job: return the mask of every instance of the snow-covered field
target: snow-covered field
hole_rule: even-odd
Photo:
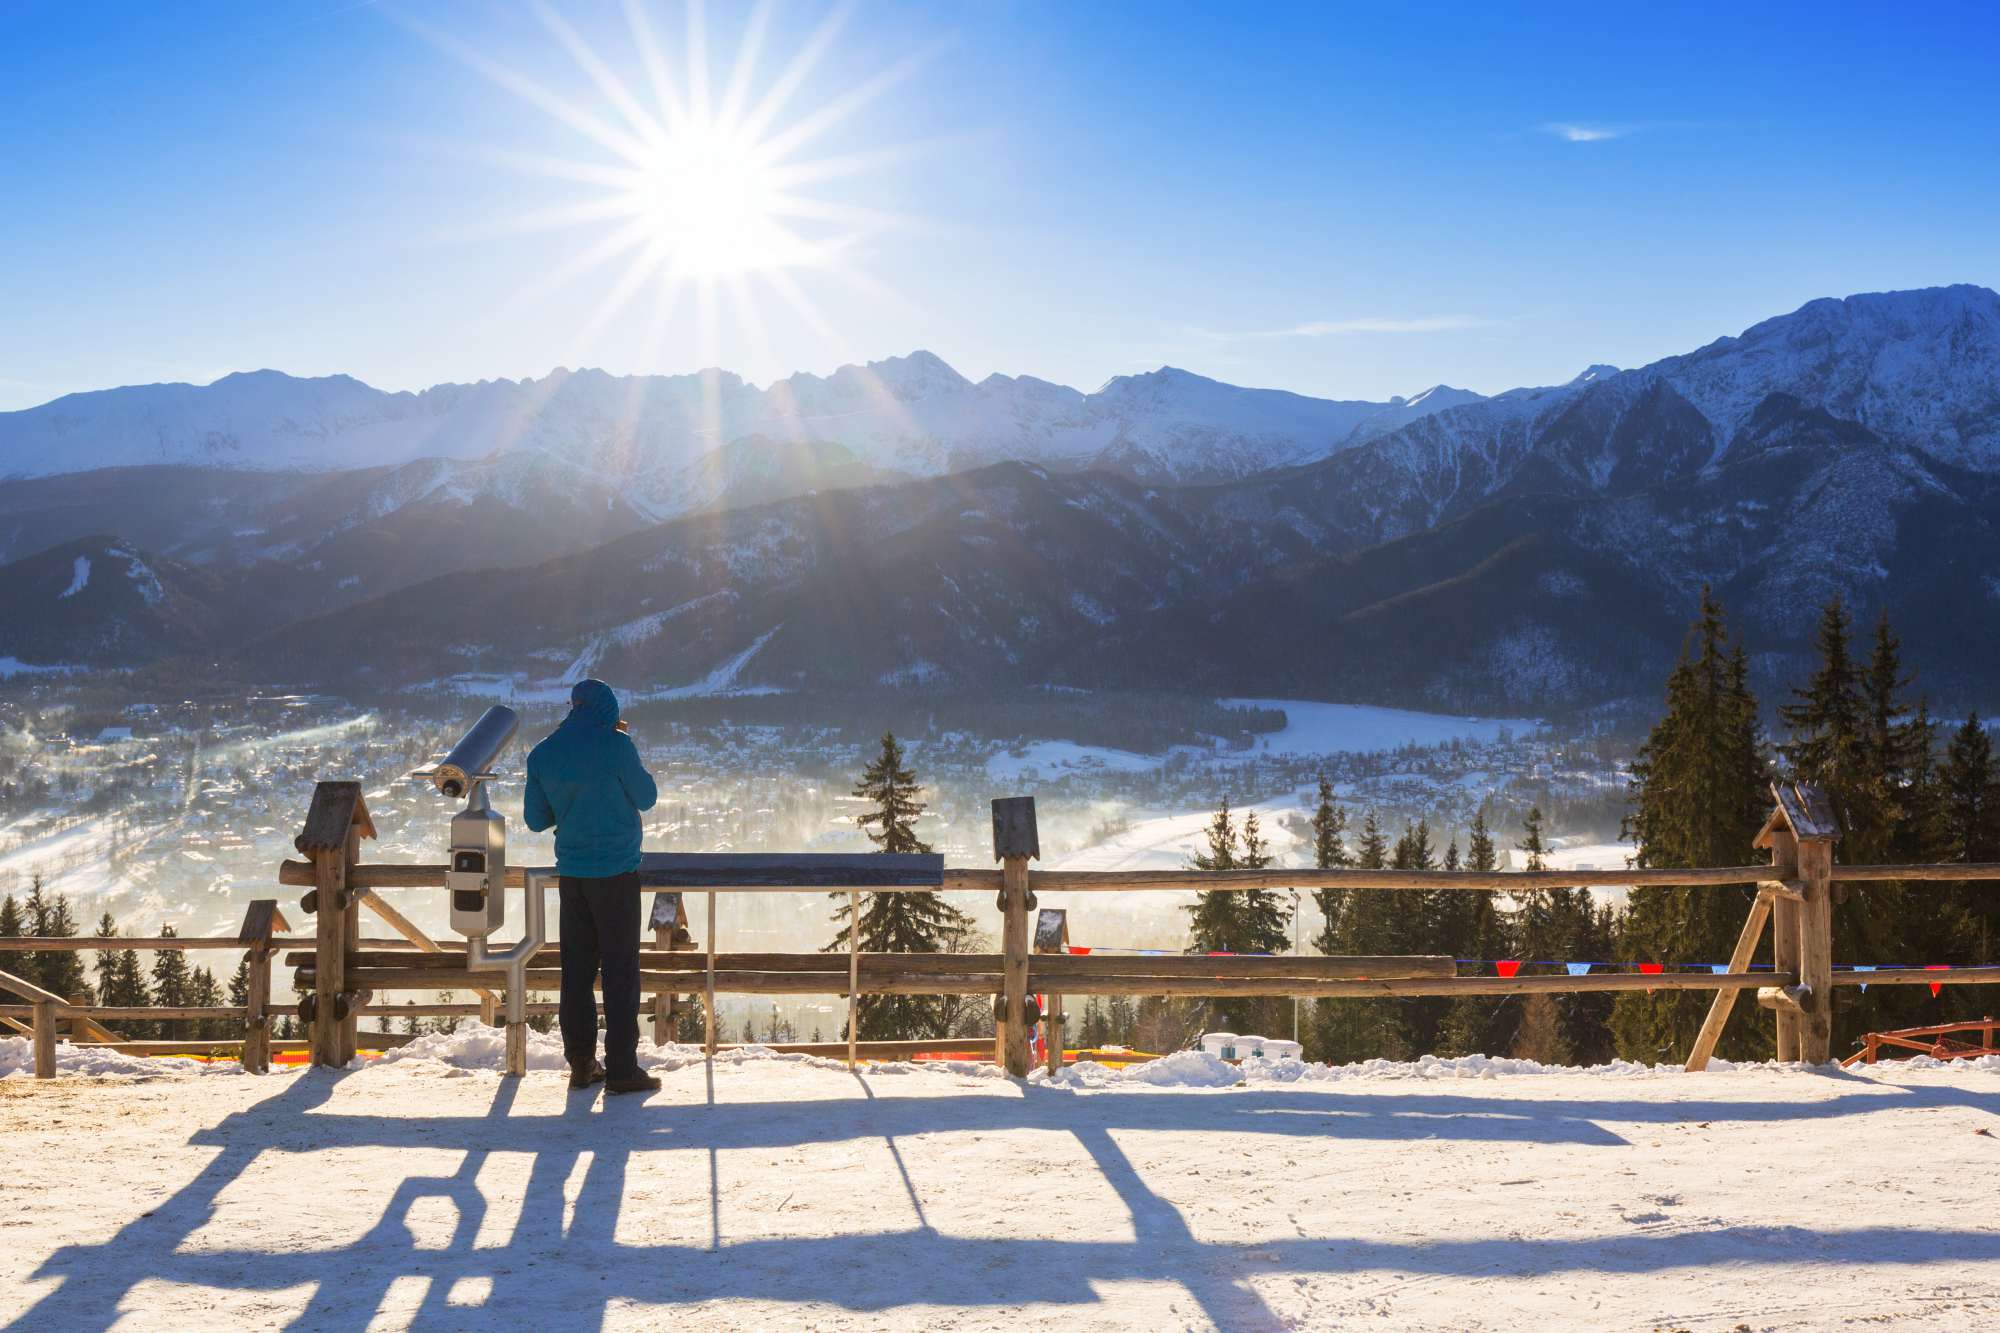
[[[1754,1067],[1695,1076],[1642,1070],[1548,1071],[1479,1059],[1330,1071],[1294,1063],[1238,1072],[1190,1054],[1122,1077],[1092,1066],[1021,1086],[984,1070],[878,1068],[855,1078],[828,1062],[750,1052],[707,1069],[683,1047],[649,1053],[666,1086],[646,1099],[572,1095],[553,1071],[506,1082],[490,1071],[491,1045],[468,1041],[351,1073],[0,1080],[0,1124],[10,1151],[0,1211],[0,1320],[26,1327],[539,1327],[1091,1328],[1818,1329],[1848,1325],[1967,1330],[2000,1318],[2000,1234],[1990,1202],[2000,1147],[2000,1068],[1889,1068],[1863,1074]]]

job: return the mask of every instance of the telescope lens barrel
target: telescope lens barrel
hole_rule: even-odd
[[[512,708],[493,704],[460,739],[444,760],[433,772],[433,781],[441,793],[452,798],[464,796],[474,776],[487,771],[517,732],[520,717]]]

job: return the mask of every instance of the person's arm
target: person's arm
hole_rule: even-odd
[[[539,832],[546,830],[556,824],[555,816],[535,770],[531,764],[528,771],[524,797],[523,822],[530,831]]]
[[[626,795],[637,811],[648,811],[657,803],[657,787],[652,775],[647,771],[634,743],[625,735],[623,762],[620,767],[620,780]]]

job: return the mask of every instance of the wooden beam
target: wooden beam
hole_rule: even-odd
[[[443,954],[443,948],[425,932],[372,890],[363,890],[360,900],[386,923],[414,945],[418,951],[431,955]],[[489,988],[471,985],[472,992],[484,1001],[497,1003],[498,995]],[[350,955],[350,965],[364,965],[357,961],[366,954],[354,953]]]
[[[1070,994],[1186,996],[1277,996],[1386,997],[1590,993],[1635,990],[1716,990],[1796,983],[1794,975],[1768,972],[1725,974],[1699,973],[1607,973],[1584,975],[1388,979],[1246,978],[1193,978],[1125,975],[1063,979],[1062,986]],[[849,984],[845,970],[820,972],[715,972],[714,989],[725,993],[846,995]],[[993,994],[1004,987],[1005,973],[861,975],[862,994]],[[462,971],[399,968],[359,970],[349,973],[349,986],[378,992],[438,990],[462,983]],[[704,990],[709,976],[704,970],[641,971],[641,992]],[[537,990],[560,986],[559,969],[529,970],[525,984]],[[303,986],[316,981],[309,969],[300,969],[295,978]]]
[[[1800,986],[1777,987],[1768,986],[1757,989],[1757,1003],[1763,1007],[1795,1015],[1803,1015],[1804,988]]]
[[[1804,884],[1804,902],[1798,906],[1800,929],[1798,972],[1802,986],[1799,1059],[1806,1064],[1826,1064],[1831,1058],[1833,1022],[1832,952],[1833,914],[1831,870],[1834,839],[1839,836],[1836,824],[1831,832],[1798,842],[1799,876]],[[1824,816],[1822,827],[1831,820],[1830,805],[1821,811],[1808,799],[1808,807]],[[1809,799],[1818,789],[1801,787],[1801,792]]]
[[[1717,991],[1685,1065],[1686,1072],[1701,1072],[1705,1070],[1733,1009],[1738,992],[1734,990]],[[1754,900],[1731,955],[1728,972],[1740,974],[1748,971],[1771,913],[1773,895],[1760,892]]]
[[[1796,976],[1799,969],[1799,937],[1802,902],[1778,897],[1774,901],[1772,931],[1773,962],[1777,971]],[[1772,860],[1772,878],[1782,881],[1797,879],[1799,871],[1798,842],[1788,828],[1773,828],[1767,839]],[[1799,1060],[1799,1019],[1797,1013],[1780,1007],[1775,1014],[1775,1054],[1778,1061],[1788,1063]]]
[[[1834,865],[1831,878],[1836,882],[1905,881],[1985,881],[2000,880],[2000,862],[1963,863],[1853,865]]]

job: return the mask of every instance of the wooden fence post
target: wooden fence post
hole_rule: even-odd
[[[1001,907],[1003,914],[1002,1012],[996,1027],[996,1055],[1009,1076],[1025,1077],[1029,1071],[1030,1048],[1027,1017],[1027,994],[1030,944],[1029,913],[1033,905],[1028,861],[1039,858],[1038,835],[1033,797],[995,798],[992,808],[995,859],[1002,863]]]
[[[649,918],[649,928],[653,931],[655,947],[664,950],[679,948],[674,936],[681,917],[679,893],[655,892]],[[676,996],[670,992],[661,992],[654,997],[652,1019],[652,1040],[656,1046],[665,1045],[673,1036],[673,1020],[676,1008]]]
[[[1065,1014],[1061,995],[1052,991],[1045,994],[1043,1006],[1043,1024],[1046,1070],[1052,1076],[1059,1075],[1063,1066],[1065,1038]],[[1045,909],[1038,910],[1034,935],[1035,953],[1067,956],[1069,943],[1065,909]]]
[[[323,781],[316,784],[312,802],[294,847],[309,858],[314,868],[314,888],[307,897],[307,908],[316,914],[314,989],[310,1005],[312,1064],[340,1068],[353,1059],[360,998],[346,993],[346,954],[359,943],[358,895],[349,891],[350,870],[359,858],[359,838],[376,836],[357,781]]]
[[[245,1029],[240,1065],[247,1072],[268,1074],[270,1052],[269,1005],[274,951],[271,941],[275,933],[291,929],[274,900],[255,900],[250,905],[238,938],[247,946],[248,980],[244,1019]]]
[[[1803,991],[1799,1027],[1799,1060],[1809,1064],[1824,1064],[1831,1058],[1833,1008],[1832,932],[1832,840],[1801,838],[1798,844],[1799,872],[1805,898],[1798,906],[1800,922],[1799,983]]]
[[[38,999],[33,1002],[33,1033],[32,1037],[34,1077],[38,1079],[53,1079],[57,1074],[56,1042],[58,1006],[53,1000]]]
[[[1798,1007],[1775,1004],[1776,1058],[1781,1062],[1824,1063],[1830,1056],[1832,1020],[1832,845],[1841,833],[1829,799],[1816,784],[1773,784],[1774,809],[1752,845],[1770,850],[1774,878],[1782,889],[1774,898],[1773,957],[1776,972],[1798,977]]]

